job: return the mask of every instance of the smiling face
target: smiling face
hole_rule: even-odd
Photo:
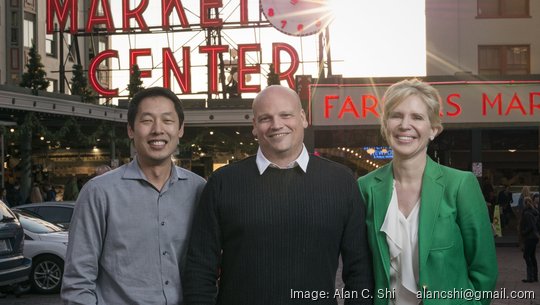
[[[173,103],[170,99],[162,96],[151,96],[143,99],[138,106],[133,126],[128,125],[128,134],[130,139],[133,140],[137,153],[137,159],[141,168],[145,166],[156,166],[170,164],[171,160],[171,156],[176,149],[179,141],[183,134],[183,123],[181,124]]]
[[[428,107],[418,95],[410,95],[402,101],[398,103],[389,111],[387,120],[385,121],[386,139],[393,150],[395,158],[403,159],[407,159],[426,154],[428,142],[432,139],[440,132],[439,127],[432,125],[429,118]]]
[[[253,105],[253,135],[257,137],[261,151],[268,160],[280,166],[286,166],[297,158],[301,153],[303,146],[304,130],[308,125],[305,114],[301,106],[300,101],[296,93],[288,88],[280,86],[271,86],[262,91],[255,99]]]

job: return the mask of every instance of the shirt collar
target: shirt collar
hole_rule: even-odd
[[[289,164],[286,168],[292,168],[296,166],[300,167],[304,173],[307,172],[307,167],[309,160],[309,155],[306,148],[303,143],[301,153],[298,158]],[[256,160],[257,167],[261,176],[265,172],[268,167],[272,167],[281,168],[270,161],[263,155],[262,151],[259,146],[257,153]]]
[[[125,179],[143,180],[148,181],[146,177],[140,168],[137,161],[137,157],[135,157],[126,167],[123,177]],[[179,168],[172,164],[171,173],[169,181],[172,182],[179,180],[183,180],[188,178],[186,174]]]

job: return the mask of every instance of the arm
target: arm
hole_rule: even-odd
[[[460,228],[464,246],[465,255],[468,266],[468,275],[476,291],[492,291],[495,287],[498,274],[497,262],[495,248],[489,218],[477,180],[472,173],[468,173],[462,180],[457,192],[457,221]],[[482,304],[486,305],[490,303],[490,299],[481,299]]]
[[[186,262],[185,277],[183,280],[184,300],[184,305],[212,305],[216,304],[217,292],[217,284],[219,265],[221,254],[221,231],[219,225],[217,202],[219,197],[219,185],[215,178],[211,177],[204,189],[194,217]]]
[[[105,197],[102,192],[93,181],[89,181],[83,188],[77,200],[70,227],[69,241],[67,250],[61,295],[65,304],[97,304],[96,289],[96,280],[98,276],[99,269],[98,265],[101,254],[106,228],[106,218],[104,209]]]
[[[346,299],[344,303],[348,305],[357,304],[373,304],[373,300],[366,295],[374,295],[374,288],[372,268],[372,261],[370,249],[368,245],[365,217],[366,216],[364,203],[361,197],[359,189],[356,183],[352,179],[350,194],[350,212],[341,242],[341,253],[343,264],[342,278],[345,284],[345,291],[357,291],[359,299]]]

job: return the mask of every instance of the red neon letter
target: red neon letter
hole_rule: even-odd
[[[142,56],[151,56],[151,49],[149,48],[146,48],[142,49],[131,49],[129,50],[130,58],[130,66],[129,64],[130,69],[130,73],[133,73],[132,69],[135,64],[136,66],[137,62],[137,57]],[[152,73],[152,70],[141,70],[140,78],[150,78]]]
[[[202,46],[198,49],[200,53],[208,53],[208,78],[209,92],[214,93],[218,92],[218,88],[217,65],[217,57],[218,53],[228,52],[230,46],[224,45],[216,45],[212,46]]]
[[[290,88],[295,89],[295,83],[293,77],[297,70],[299,66],[299,59],[298,55],[296,51],[293,47],[288,44],[284,43],[273,43],[272,46],[273,50],[272,51],[273,64],[278,75],[280,80],[286,79]],[[291,66],[284,72],[280,72],[281,59],[280,54],[281,50],[289,54],[291,61]]]
[[[170,81],[170,70],[172,69],[176,79],[181,88],[182,93],[191,93],[190,61],[190,47],[183,47],[183,65],[184,73],[181,72],[180,69],[175,60],[174,55],[169,48],[163,48],[163,87],[167,88],[171,88]]]
[[[454,93],[449,95],[448,94],[447,100],[446,100],[449,105],[455,108],[455,112],[446,112],[447,116],[452,117],[458,116],[461,114],[462,110],[460,104],[457,103],[453,101],[453,98],[461,98],[461,94]]]
[[[330,109],[334,108],[334,107],[330,102],[330,100],[334,100],[339,98],[339,96],[335,95],[329,95],[325,96],[324,105],[325,106],[324,111],[324,116],[327,120],[329,118],[330,114]]]
[[[206,28],[215,27],[215,28],[222,27],[223,22],[221,18],[210,18],[210,13],[211,9],[215,8],[219,8],[223,7],[222,0],[200,0],[200,22],[202,28]]]
[[[189,28],[189,23],[187,18],[182,4],[180,0],[162,0],[162,26],[164,30],[168,30],[170,27],[169,20],[169,16],[171,15],[173,8],[176,8],[179,19],[183,28]]]
[[[362,118],[366,118],[368,110],[371,114],[372,112],[374,116],[378,118],[379,116],[378,112],[377,112],[376,108],[378,104],[378,101],[376,97],[372,95],[362,95]],[[374,102],[369,107],[367,104],[368,99]]]
[[[516,92],[514,95],[505,113],[505,116],[509,114],[511,110],[516,109],[522,110],[521,111],[522,115],[525,116],[526,116],[526,112]]]
[[[78,7],[78,0],[63,0],[63,7],[59,2],[59,0],[47,0],[46,22],[47,24],[46,28],[47,34],[52,34],[54,30],[54,14],[56,14],[60,25],[60,30],[64,30],[67,22],[67,18],[70,17],[70,33],[77,33]]]
[[[248,19],[248,5],[247,0],[240,0],[240,21],[241,25],[247,25],[249,20]]]
[[[490,101],[488,97],[485,93],[482,93],[482,115],[485,116],[487,115],[486,102],[492,107],[490,108],[494,108],[495,104],[498,104],[498,115],[502,115],[502,105],[501,98],[502,100],[501,93],[498,94],[493,102]]]
[[[90,83],[94,90],[100,94],[105,97],[113,97],[118,95],[118,89],[107,89],[101,86],[97,78],[97,74],[100,63],[106,59],[110,57],[114,57],[118,58],[118,51],[110,49],[99,53],[99,54],[92,59],[89,66],[88,75]]]
[[[531,92],[529,93],[529,97],[530,115],[533,116],[534,114],[535,108],[536,108],[540,109],[540,104],[534,104],[535,98],[536,96],[540,96],[540,92]]]
[[[339,120],[340,119],[343,117],[344,113],[349,112],[353,114],[356,118],[359,118],[360,117],[358,112],[350,96],[347,96],[340,111],[338,115]]]
[[[102,23],[106,24],[107,30],[109,32],[114,32],[115,28],[114,27],[112,16],[109,4],[107,0],[100,0],[103,10],[103,16],[96,15],[98,8],[98,0],[91,1],[91,6],[89,11],[89,15],[86,27],[86,32],[90,33],[94,32],[92,28],[95,24],[102,24]]]
[[[260,65],[256,64],[252,66],[246,66],[246,52],[256,52],[260,51],[260,44],[239,44],[238,47],[238,93],[246,93],[250,92],[257,93],[260,91],[260,85],[246,85],[245,82],[246,74],[256,74],[260,73]]]
[[[139,25],[139,28],[143,31],[149,31],[148,27],[142,15],[142,14],[146,9],[148,5],[148,0],[141,0],[138,7],[133,10],[129,10],[129,0],[123,0],[123,31],[126,32],[130,31],[130,27],[129,20],[134,18]]]

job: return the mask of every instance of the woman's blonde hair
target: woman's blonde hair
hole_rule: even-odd
[[[443,130],[442,121],[440,115],[440,96],[437,90],[430,85],[415,78],[403,80],[392,85],[387,89],[383,97],[382,102],[381,131],[382,136],[386,141],[386,124],[390,112],[398,105],[407,98],[411,96],[418,96],[427,107],[429,119],[431,126],[439,129],[439,133]]]

